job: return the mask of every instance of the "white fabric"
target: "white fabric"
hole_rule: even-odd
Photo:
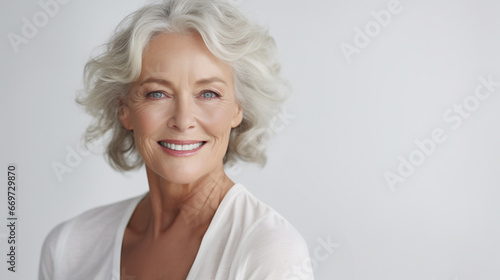
[[[197,255],[188,275],[187,280],[204,279],[224,280],[233,279],[253,279],[258,280],[269,279],[313,279],[308,249],[302,237],[287,221],[274,210],[257,199],[241,184],[235,184],[227,193],[218,208],[203,238]],[[135,208],[144,195],[90,210],[55,227],[47,237],[43,246],[39,272],[39,280],[51,280],[128,279],[142,280],[120,271],[121,248],[124,231]]]

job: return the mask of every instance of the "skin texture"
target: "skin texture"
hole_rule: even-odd
[[[141,75],[131,86],[127,98],[121,101],[120,118],[124,127],[133,131],[136,146],[145,163],[150,192],[137,206],[124,233],[121,257],[122,279],[185,279],[194,261],[204,235],[223,197],[234,183],[228,178],[223,169],[223,157],[227,149],[230,131],[242,122],[242,110],[236,99],[232,69],[210,53],[199,34],[186,34],[166,33],[154,37],[144,52]],[[186,157],[173,156],[165,152],[158,142],[161,140],[193,140],[206,142],[197,153]]]

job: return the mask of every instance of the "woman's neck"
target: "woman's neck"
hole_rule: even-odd
[[[168,182],[146,167],[150,191],[148,195],[140,202],[129,224],[129,229],[139,233],[151,235],[153,239],[160,238],[162,234],[169,230],[196,231],[206,231],[216,211],[224,196],[234,184],[227,176],[222,168],[203,177],[195,182],[188,184],[177,184]]]

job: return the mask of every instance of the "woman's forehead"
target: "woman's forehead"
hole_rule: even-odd
[[[148,76],[167,76],[171,77],[190,76],[199,79],[216,76],[222,79],[232,79],[232,71],[231,67],[216,57],[210,52],[199,34],[193,34],[165,33],[157,36],[151,40],[143,55],[143,61],[141,77]]]

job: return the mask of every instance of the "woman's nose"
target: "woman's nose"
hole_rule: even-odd
[[[173,104],[172,112],[169,120],[167,124],[171,128],[181,131],[185,131],[195,127],[195,121],[193,109],[194,109],[192,97],[184,95],[186,96],[177,96]]]

